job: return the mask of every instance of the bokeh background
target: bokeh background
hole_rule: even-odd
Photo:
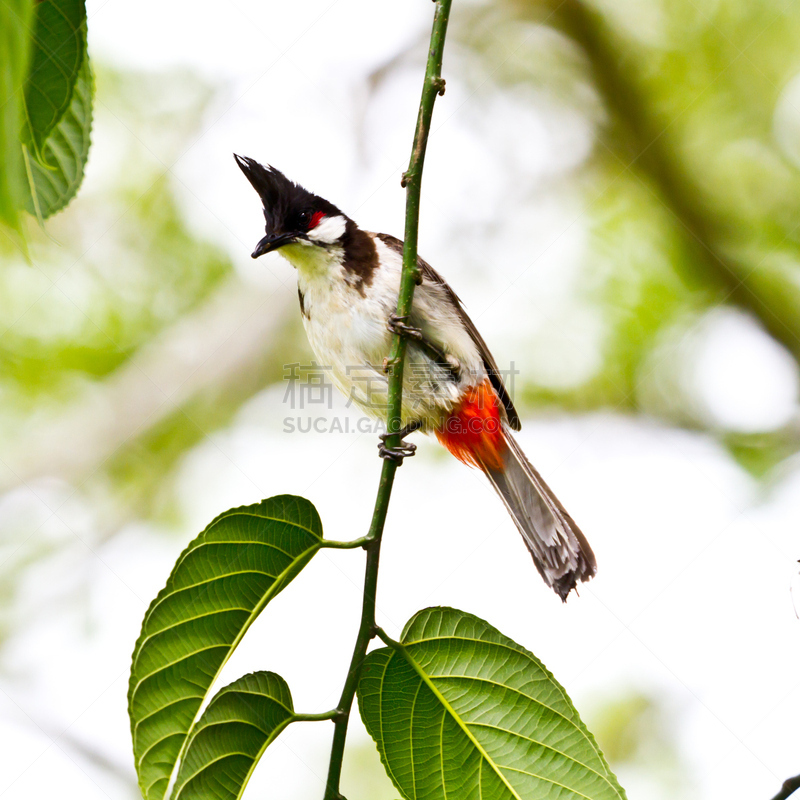
[[[519,536],[486,482],[428,442],[399,474],[386,532],[378,604],[381,624],[395,635],[415,609],[443,603],[476,613],[535,652],[565,685],[633,799],[771,797],[800,767],[800,489],[798,373],[800,350],[800,6],[787,1],[455,1],[445,59],[446,95],[437,102],[423,185],[420,251],[454,286],[503,367],[517,370],[513,389],[524,420],[520,441],[587,534],[598,556],[599,575],[564,606],[540,582]],[[95,129],[85,185],[70,207],[32,235],[32,266],[0,240],[0,596],[0,798],[137,798],[125,704],[129,659],[144,611],[185,545],[221,510],[284,492],[303,494],[318,506],[329,538],[346,539],[365,533],[380,470],[374,434],[356,432],[359,414],[338,397],[320,404],[285,380],[286,365],[313,359],[299,321],[294,271],[278,255],[249,259],[263,226],[258,200],[232,160],[233,151],[273,164],[372,229],[402,235],[404,195],[398,184],[410,150],[432,11],[431,2],[380,3],[356,0],[196,2],[89,0],[89,47],[96,70]],[[261,617],[226,668],[222,683],[255,668],[275,670],[289,680],[299,711],[320,711],[336,705],[357,625],[364,558],[358,553],[324,551]],[[246,798],[321,798],[331,728],[321,723],[291,726],[261,761]],[[353,725],[343,789],[352,798],[396,798],[367,735]]]

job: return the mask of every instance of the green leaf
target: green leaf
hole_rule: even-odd
[[[450,608],[434,608],[417,613],[405,628],[400,645],[371,652],[365,662],[358,688],[359,707],[367,729],[376,742],[388,774],[405,798],[432,800],[531,800],[545,798],[603,800],[626,798],[623,791],[564,690],[536,657],[477,617]]]
[[[44,0],[36,5],[30,69],[25,92],[28,126],[25,137],[37,153],[42,151],[45,141],[69,107],[81,68],[85,61],[86,45],[86,10],[84,0]]]
[[[216,518],[181,554],[166,584],[148,609],[134,650],[128,697],[135,761],[140,787],[146,800],[163,799],[171,775],[199,709],[212,684],[239,641],[264,607],[292,580],[322,546],[322,524],[314,506],[302,497],[282,495],[248,506],[229,510]]]
[[[265,750],[288,724],[296,719],[289,688],[281,676],[268,672],[257,672],[245,676],[224,688],[215,696],[198,722],[189,740],[172,795],[173,800],[239,800],[255,767]]]
[[[93,81],[88,55],[85,54],[69,107],[44,143],[41,152],[43,163],[39,163],[31,153],[26,153],[31,182],[28,210],[33,214],[44,219],[64,208],[75,195],[82,181],[90,144],[92,121]]]
[[[33,0],[4,0],[0,5],[0,100],[0,220],[15,230],[19,230],[19,210],[24,202],[26,182],[19,141],[23,117],[23,89],[28,67],[31,36],[30,31],[33,15]]]

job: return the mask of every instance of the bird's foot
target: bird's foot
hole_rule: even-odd
[[[380,457],[394,462],[399,465],[402,465],[404,458],[413,456],[416,452],[417,446],[412,443],[404,441],[405,437],[417,430],[421,427],[420,423],[411,423],[399,431],[394,434],[386,433],[379,435],[380,440],[378,447]],[[388,447],[386,443],[389,437],[394,435],[399,436],[400,440],[399,444],[395,447]]]
[[[379,454],[381,458],[392,461],[401,466],[405,457],[410,457],[414,455],[416,450],[416,445],[412,443],[402,442],[397,447],[391,448],[386,445],[385,441],[381,441],[378,446]]]
[[[446,352],[425,337],[420,328],[406,324],[408,317],[402,317],[392,313],[386,325],[390,332],[404,336],[415,341],[418,348],[443,369],[451,373],[455,380],[460,380],[462,366],[456,357]],[[389,373],[389,362],[387,358],[384,362],[384,372]]]
[[[390,332],[413,339],[417,341],[422,341],[423,337],[422,331],[418,327],[412,326],[407,324],[408,316],[399,316],[393,313],[389,318],[387,325]]]

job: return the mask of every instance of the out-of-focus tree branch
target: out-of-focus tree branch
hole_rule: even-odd
[[[288,305],[271,301],[268,294],[231,278],[215,292],[204,305],[163,332],[139,351],[105,381],[89,390],[60,416],[34,433],[25,433],[7,449],[3,461],[6,468],[0,473],[0,492],[45,475],[59,477],[76,485],[130,444],[146,434],[192,400],[206,392],[220,393],[220,387],[243,386],[244,399],[259,388],[252,380],[263,374],[273,349],[271,345],[289,318]]]
[[[795,776],[795,777],[788,779],[784,782],[780,791],[771,800],[785,800],[796,791],[800,788],[800,775]]]
[[[551,20],[580,45],[588,58],[596,85],[616,123],[626,165],[639,170],[649,179],[665,205],[675,216],[695,257],[695,262],[712,286],[718,286],[725,297],[755,313],[773,336],[787,346],[796,358],[800,358],[800,289],[787,270],[745,259],[740,255],[742,246],[748,244],[748,232],[738,229],[716,212],[679,158],[664,120],[659,120],[647,98],[635,82],[636,65],[619,52],[614,36],[599,13],[580,0],[565,0],[554,5]]]

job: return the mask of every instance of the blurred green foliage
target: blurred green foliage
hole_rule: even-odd
[[[510,0],[473,7],[458,17],[454,35],[467,55],[464,81],[477,88],[492,80],[484,95],[532,88],[575,110],[594,124],[597,138],[590,156],[560,179],[579,191],[591,223],[591,234],[576,292],[579,300],[599,313],[601,364],[576,385],[552,386],[525,375],[520,401],[530,409],[544,404],[572,410],[604,408],[653,414],[682,425],[706,427],[680,381],[685,357],[679,347],[708,310],[721,303],[740,303],[796,355],[800,327],[799,236],[795,219],[800,211],[800,103],[790,91],[800,65],[795,45],[800,33],[800,11],[771,2],[751,6],[730,0],[700,9],[688,1],[650,8],[632,4]],[[196,133],[217,89],[185,73],[135,75],[100,69],[97,79],[99,130],[110,132],[121,119],[131,136],[115,138],[113,148],[103,156],[103,179],[88,187],[80,203],[47,224],[54,241],[39,233],[34,238],[35,269],[22,262],[6,240],[0,282],[0,433],[9,438],[25,420],[48,419],[77,400],[88,385],[101,385],[159,334],[206,301],[233,274],[229,257],[218,247],[200,239],[185,221],[167,163]],[[147,498],[191,446],[225,422],[249,396],[280,376],[280,364],[266,350],[258,369],[187,403],[128,442],[105,464],[104,473],[135,503]],[[797,433],[789,429],[752,434],[711,428],[737,459],[759,477],[797,449]],[[154,141],[167,158],[153,159]]]
[[[4,223],[11,234],[19,229],[19,211],[24,201],[24,169],[21,149],[18,145],[24,117],[23,89],[28,69],[31,44],[29,33],[34,12],[33,0],[11,0],[0,5],[0,51],[3,55],[0,65],[0,224]],[[0,246],[9,246],[9,235],[0,235]]]
[[[679,272],[696,275],[714,294],[714,302],[735,301],[757,314],[763,325],[796,354],[800,351],[800,293],[796,281],[800,253],[796,219],[800,210],[800,175],[785,142],[800,133],[798,114],[782,120],[778,112],[783,92],[800,67],[796,44],[800,28],[800,15],[795,8],[775,2],[749,4],[728,0],[700,10],[692,3],[675,2],[661,8],[658,22],[649,36],[641,34],[633,4],[585,4],[569,0],[554,12],[556,24],[576,40],[586,55],[589,74],[611,116],[601,136],[601,155],[612,159],[644,188],[644,201],[664,211],[664,225],[684,240],[685,257],[671,260]]]
[[[760,3],[726,0],[704,5],[688,0],[654,3],[564,0],[503,0],[463,8],[453,19],[453,44],[460,48],[464,73],[449,79],[465,81],[484,111],[491,96],[507,92],[520,102],[538,92],[590,121],[594,137],[589,156],[557,178],[580,197],[591,229],[575,294],[599,316],[599,364],[585,379],[564,388],[525,375],[519,402],[524,413],[547,406],[572,411],[606,409],[645,414],[710,432],[753,474],[762,478],[800,449],[797,425],[761,432],[728,431],[698,414],[682,378],[688,356],[684,346],[708,312],[719,304],[742,307],[797,359],[800,348],[800,6],[770,0]],[[0,235],[0,439],[24,450],[41,424],[71,410],[89,390],[105,387],[156,339],[209,301],[236,275],[227,252],[199,236],[185,218],[178,187],[169,167],[195,137],[220,89],[186,72],[138,74],[99,68],[96,75],[95,154],[102,164],[75,203],[30,235],[33,265],[25,263],[11,239]],[[92,491],[115,507],[98,536],[113,535],[123,520],[171,512],[171,481],[185,453],[232,418],[243,402],[281,377],[284,351],[266,343],[248,371],[232,372],[225,380],[147,425],[93,467]],[[676,768],[668,716],[660,699],[634,694],[610,701],[590,722],[613,765],[662,761],[665,776]],[[15,225],[12,179],[24,167],[11,143],[18,135],[21,110],[18,98],[28,64],[28,42],[9,21],[14,14],[29,21],[33,3],[13,2],[0,5],[0,37],[10,57],[0,71],[5,113],[0,119],[0,217]],[[3,531],[4,565],[0,580],[0,601],[9,609],[28,570],[64,544],[58,537],[29,536],[41,522],[23,517]],[[352,770],[382,776],[373,748],[353,751]],[[390,786],[376,783],[369,796],[393,797]],[[11,629],[12,618],[0,619],[0,644]],[[288,332],[301,353],[299,322]]]
[[[230,258],[217,246],[202,240],[187,226],[171,174],[151,156],[144,142],[155,135],[173,148],[181,148],[200,122],[213,92],[204,82],[182,73],[155,78],[100,69],[98,76],[98,128],[102,132],[124,120],[130,135],[118,138],[111,153],[104,156],[104,176],[88,185],[80,201],[48,223],[48,234],[33,231],[31,242],[32,266],[13,248],[6,249],[0,283],[0,436],[19,447],[45,422],[56,418],[84,399],[88,389],[99,387],[160,333],[207,300],[232,273]],[[204,411],[170,416],[117,450],[98,476],[117,489],[122,518],[152,513],[160,498],[153,492],[183,452],[233,413],[228,405],[219,402],[231,388],[222,386],[216,396],[197,401]]]
[[[684,796],[689,785],[690,767],[676,747],[676,714],[671,710],[668,698],[633,690],[597,701],[587,715],[587,722],[603,752],[614,770],[624,779],[630,776],[631,790],[637,783],[639,789],[644,789],[640,782],[646,781],[647,795],[654,797],[667,797]]]
[[[524,400],[577,410],[603,407],[649,413],[684,426],[707,428],[710,421],[701,414],[682,373],[692,352],[680,352],[709,310],[720,305],[739,305],[797,358],[800,353],[800,83],[799,8],[774,1],[756,4],[727,0],[708,6],[680,0],[666,4],[529,0],[512,0],[474,8],[458,34],[482,64],[470,77],[476,89],[490,76],[496,92],[532,87],[593,120],[598,133],[592,154],[569,180],[579,183],[591,221],[591,237],[578,292],[602,315],[601,366],[583,382],[563,388],[530,381],[524,385]],[[759,477],[800,445],[793,426],[756,436],[711,428],[736,459]]]
[[[605,754],[614,764],[622,764],[635,760],[645,753],[656,754],[660,757],[673,760],[675,756],[669,743],[670,737],[668,717],[663,703],[648,695],[637,692],[633,692],[603,702],[592,713],[594,734]]]
[[[349,738],[352,743],[347,746],[343,765],[342,782],[342,791],[347,795],[368,797],[372,800],[397,800],[398,793],[385,771],[374,742],[369,738],[358,739],[351,734]],[[359,715],[355,714],[351,717],[351,729],[364,727]]]
[[[158,164],[145,164],[142,152],[124,151],[103,177],[107,187],[83,197],[80,208],[67,211],[48,226],[53,238],[40,234],[33,243],[35,259],[34,269],[7,251],[5,268],[0,274],[0,382],[4,397],[19,397],[18,404],[3,402],[3,415],[41,403],[49,396],[65,398],[74,377],[95,378],[106,376],[163,328],[194,307],[232,270],[229,258],[218,248],[197,238],[184,222],[169,175]],[[102,71],[98,77],[98,90],[103,101],[107,92],[119,92],[136,78]],[[146,105],[132,106],[127,114],[149,119]],[[164,116],[159,124],[169,128],[173,120]],[[145,96],[127,100],[144,104]],[[208,95],[198,99],[204,105]]]
[[[70,232],[66,223],[58,230],[65,235],[61,246],[41,240],[35,271],[18,262],[0,274],[0,323],[6,331],[0,344],[0,382],[14,385],[24,407],[44,394],[60,394],[76,375],[94,378],[106,376],[164,327],[195,306],[230,270],[230,262],[220,250],[195,238],[185,227],[166,175],[145,175],[139,187],[124,187],[117,196],[88,199],[82,213],[94,213],[92,233],[119,213],[119,221],[113,227],[113,242],[106,241],[96,256],[90,249],[83,225]],[[59,293],[57,284],[67,284],[67,293]],[[90,251],[87,259],[80,256],[84,249]]]
[[[794,48],[800,29],[800,11],[771,2],[754,6],[728,0],[700,10],[689,1],[648,8],[633,4],[509,0],[473,7],[458,17],[454,34],[466,54],[464,81],[477,88],[492,80],[482,97],[531,87],[590,120],[597,133],[591,155],[560,179],[579,191],[591,223],[589,242],[576,291],[579,300],[599,313],[601,363],[579,383],[555,387],[524,375],[520,400],[528,409],[544,405],[579,411],[603,408],[648,413],[682,425],[708,427],[682,383],[683,343],[708,310],[721,303],[740,303],[796,355],[800,327],[799,238],[795,219],[800,211],[800,118],[791,86],[800,64]],[[82,396],[87,386],[101,385],[158,335],[206,301],[233,274],[229,257],[218,247],[200,239],[186,223],[167,163],[192,141],[217,90],[187,73],[130,75],[101,68],[97,78],[99,131],[115,143],[103,156],[103,179],[89,185],[79,204],[58,216],[33,240],[35,267],[31,269],[5,240],[0,278],[0,435],[12,437],[23,423],[51,418]],[[130,440],[105,464],[104,474],[142,514],[166,507],[155,491],[187,450],[226,421],[248,397],[280,376],[280,362],[265,349],[259,368],[192,399]],[[748,433],[711,429],[752,474],[761,476],[799,448],[794,429]],[[113,135],[121,120],[130,136]]]

